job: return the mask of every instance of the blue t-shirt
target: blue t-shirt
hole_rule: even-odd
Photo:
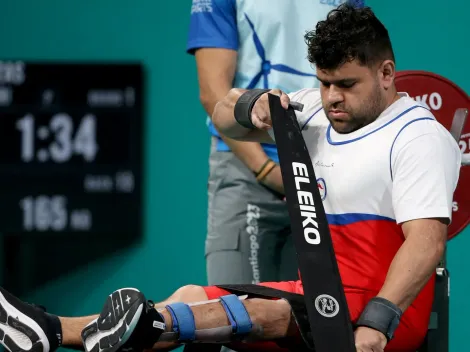
[[[309,87],[318,87],[314,69],[307,59],[307,48],[304,38],[306,32],[313,29],[318,21],[325,19],[329,11],[347,1],[363,7],[363,1],[358,0],[202,0],[192,0],[191,18],[187,49],[190,54],[199,48],[224,48],[238,51],[237,66],[233,87],[242,88],[278,88],[287,93]],[[274,145],[262,144],[266,154],[274,160],[278,161],[277,151]],[[219,138],[217,149],[221,151],[228,151],[229,147]],[[208,117],[207,121],[210,132],[218,138],[218,134]]]

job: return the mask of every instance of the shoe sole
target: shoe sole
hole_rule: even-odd
[[[11,352],[49,352],[50,346],[48,339],[45,333],[38,323],[20,311],[11,304],[8,301],[0,290],[0,342],[4,347],[7,350]]]
[[[134,330],[141,316],[145,303],[145,299],[142,293],[138,290],[134,288],[123,288],[112,293],[108,297],[101,312],[99,317],[94,320],[83,329],[82,334],[83,345],[86,352],[114,352],[127,342]]]

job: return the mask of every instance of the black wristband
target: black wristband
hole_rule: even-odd
[[[371,328],[380,331],[386,336],[388,341],[392,339],[395,331],[400,321],[402,313],[401,309],[390,301],[380,297],[374,297],[368,303],[355,325],[358,327],[363,326]]]
[[[242,126],[246,128],[252,129],[255,127],[252,122],[251,117],[252,108],[261,95],[271,90],[267,89],[253,89],[247,91],[240,96],[235,105],[234,111],[234,115],[237,122]]]

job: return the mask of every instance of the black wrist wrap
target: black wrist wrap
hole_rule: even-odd
[[[370,300],[358,320],[356,324],[357,327],[362,326],[368,327],[380,331],[387,337],[388,341],[392,339],[395,331],[399,324],[402,313],[401,309],[390,301],[380,297],[375,297]]]
[[[255,127],[252,122],[251,117],[252,108],[261,95],[271,90],[267,89],[253,89],[247,91],[241,95],[235,105],[234,111],[234,115],[237,122],[242,126],[249,129],[253,129]]]

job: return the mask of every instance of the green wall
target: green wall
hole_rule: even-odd
[[[154,300],[163,299],[178,287],[186,283],[205,283],[204,247],[206,210],[205,199],[207,180],[209,141],[205,124],[205,114],[198,101],[197,79],[193,57],[184,54],[191,1],[123,0],[98,0],[70,1],[48,0],[16,0],[2,2],[0,9],[0,55],[1,59],[49,60],[139,60],[145,65],[147,74],[146,159],[146,209],[145,238],[141,245],[93,263],[79,272],[68,273],[60,280],[43,287],[27,298],[45,303],[50,310],[64,314],[88,314],[96,311],[109,292],[121,286],[137,286]]]
[[[197,79],[193,59],[184,53],[191,0],[160,1],[156,0],[68,0],[4,0],[0,8],[0,57],[29,60],[139,60],[145,64],[147,71],[147,124],[146,217],[144,241],[138,246],[92,263],[81,271],[70,273],[30,294],[28,299],[47,305],[50,311],[65,315],[90,314],[99,309],[107,294],[114,289],[123,286],[137,286],[155,300],[163,299],[179,286],[188,283],[205,284],[205,270],[203,256],[206,208],[207,161],[209,142],[204,123],[205,115],[198,102]],[[470,6],[466,0],[440,1],[435,0],[397,1],[372,0],[367,1],[389,28],[395,48],[399,69],[418,69],[432,71],[451,79],[469,93],[470,89],[470,74],[465,70],[470,51],[466,22]],[[470,302],[465,298],[470,286],[467,274],[470,236],[468,229],[449,243],[449,266],[451,274],[451,352],[466,350],[467,316],[470,316]]]

